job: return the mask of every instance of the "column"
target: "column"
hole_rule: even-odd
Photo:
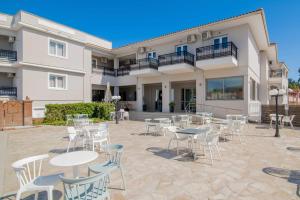
[[[163,80],[162,83],[162,112],[170,112],[169,106],[170,100],[170,81],[168,80]]]
[[[139,78],[137,79],[136,92],[137,97],[136,102],[136,110],[142,112],[143,110],[143,102],[144,90],[144,86],[139,80]]]
[[[203,111],[205,104],[204,106],[205,100],[205,81],[203,72],[198,71],[197,73],[196,82],[196,111],[199,112]]]
[[[92,61],[92,54],[91,50],[85,49],[84,50],[84,69],[85,73],[83,76],[83,102],[91,102],[92,100],[92,86],[91,79]]]
[[[114,69],[118,69],[119,67],[119,58],[115,57],[114,60]]]
[[[114,86],[114,96],[119,96],[119,86]],[[122,102],[122,99],[121,100]]]

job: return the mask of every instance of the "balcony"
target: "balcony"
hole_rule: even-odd
[[[143,77],[141,76],[154,76],[158,74],[159,74],[158,69],[158,60],[153,58],[143,58],[145,59],[141,59],[137,60],[137,64],[131,66],[130,76],[131,75]]]
[[[125,76],[130,74],[130,67],[125,67],[124,66],[120,67],[120,68],[115,71],[117,71],[116,75],[119,76]]]
[[[15,87],[0,87],[0,97],[6,96],[11,97],[17,97],[17,88]]]
[[[103,65],[97,65],[93,64],[92,67],[92,72],[96,73],[98,72],[103,74],[104,75],[111,76],[115,76],[115,70],[114,68]]]
[[[159,60],[159,64],[158,71],[167,74],[175,74],[180,73],[193,72],[194,70],[194,55],[186,51],[179,51],[181,52],[176,52],[159,56],[158,58]]]
[[[17,53],[16,51],[6,50],[0,49],[0,62],[3,63],[11,63],[17,61]]]
[[[282,69],[279,69],[275,70],[271,70],[269,76],[269,82],[272,83],[277,83],[282,84],[283,81],[285,77]]]
[[[235,46],[233,42],[226,42],[228,43],[224,43],[213,45],[202,47],[196,49],[196,67],[197,67],[204,70],[209,70],[227,68],[237,67],[238,65],[238,60],[237,62],[238,54],[238,50],[236,46]]]

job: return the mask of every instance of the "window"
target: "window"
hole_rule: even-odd
[[[221,37],[217,38],[214,39],[214,49],[216,50],[220,48],[220,47],[225,48],[229,47],[228,46],[228,38],[226,35],[225,37]]]
[[[49,39],[49,49],[48,54],[52,56],[61,57],[66,58],[67,56],[67,43],[60,41],[52,39]]]
[[[67,75],[53,74],[49,74],[48,87],[50,89],[66,90],[67,88]]]
[[[180,56],[182,52],[187,52],[187,45],[180,45],[176,46],[176,52],[178,56]]]
[[[156,52],[148,52],[148,58],[156,58]]]
[[[97,60],[98,59],[94,58],[92,60],[92,67],[93,69],[97,69]]]
[[[256,100],[256,84],[255,79],[254,81],[251,77],[250,79],[250,99],[252,100]]]
[[[228,77],[228,78],[208,79],[206,81],[206,100],[242,100],[243,98],[243,77]]]

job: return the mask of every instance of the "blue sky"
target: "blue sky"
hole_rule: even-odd
[[[113,46],[116,47],[133,42],[138,41],[182,29],[218,20],[261,8],[265,9],[268,28],[271,42],[277,42],[279,51],[279,59],[286,62],[289,68],[289,76],[297,80],[299,76],[297,70],[300,66],[300,0],[216,0],[212,1],[204,0],[164,0],[153,0],[149,1],[139,0],[134,1],[130,0],[112,0],[108,1],[92,0],[77,1],[72,0],[1,0],[0,12],[11,14],[15,13],[21,9],[38,15],[98,36],[113,42]]]

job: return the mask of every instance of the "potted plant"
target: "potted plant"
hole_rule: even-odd
[[[174,112],[175,104],[173,101],[169,103],[170,112]]]

